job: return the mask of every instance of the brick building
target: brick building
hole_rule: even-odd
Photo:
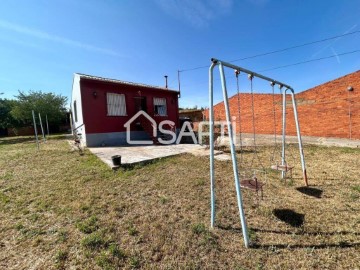
[[[310,136],[360,139],[360,70],[296,94],[301,131],[302,135]],[[255,123],[256,133],[263,134],[273,134],[275,129],[274,120],[274,109],[275,107],[276,130],[278,134],[281,134],[281,121],[282,111],[281,102],[282,98],[280,94],[254,94],[254,101]],[[252,119],[251,94],[245,93],[239,94],[240,106],[241,129],[242,133],[252,133]],[[296,135],[296,131],[290,95],[288,96],[287,109],[287,135]],[[236,117],[237,129],[238,133],[240,130],[238,108],[238,97],[234,94],[229,100],[231,115]],[[223,101],[214,106],[214,117],[216,121],[224,120],[226,119]],[[208,110],[205,113],[208,118]]]

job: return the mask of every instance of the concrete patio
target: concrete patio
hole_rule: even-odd
[[[143,164],[149,162],[153,160],[174,156],[186,153],[190,153],[196,156],[209,156],[209,150],[204,146],[192,144],[178,144],[176,145],[158,145],[136,146],[107,147],[94,147],[88,148],[91,152],[97,156],[105,163],[109,166],[114,169],[119,168],[113,165],[111,157],[115,155],[121,155],[121,167],[125,167],[132,166],[138,164]],[[222,160],[230,160],[230,155],[225,154],[221,151],[215,151],[215,158]]]
[[[88,148],[91,152],[97,156],[110,167],[114,169],[119,168],[113,165],[112,156],[117,155],[121,155],[121,166],[124,167],[147,163],[157,159],[174,156],[186,153],[192,154],[196,156],[209,156],[209,149],[205,146],[194,144],[176,144],[172,145],[154,145],[107,147],[92,147]],[[303,136],[302,138],[304,144],[310,144],[328,146],[360,148],[360,140],[354,140],[335,138],[328,138]],[[274,135],[256,135],[257,145],[272,145],[274,142]],[[242,134],[242,142],[243,146],[253,146],[253,139],[252,134]],[[221,161],[226,161],[231,160],[230,154],[228,154],[215,150],[215,159]],[[297,136],[286,136],[287,143],[297,143]],[[218,145],[229,145],[229,139],[226,137],[218,141]],[[281,135],[278,135],[277,142],[281,144]],[[239,138],[237,138],[237,143],[239,144]],[[68,141],[72,146],[73,142]]]

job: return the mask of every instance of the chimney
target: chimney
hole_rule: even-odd
[[[163,76],[165,77],[165,87],[167,90],[168,86],[168,76],[167,75]]]

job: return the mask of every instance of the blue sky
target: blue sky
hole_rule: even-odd
[[[360,4],[358,0],[237,0],[83,0],[0,0],[0,93],[5,93],[0,97],[11,98],[20,90],[38,90],[55,92],[70,97],[72,84],[73,73],[77,72],[152,85],[164,85],[164,74],[169,75],[169,87],[177,90],[177,71],[196,67],[209,65],[211,56],[227,61],[360,30]],[[298,92],[360,69],[360,52],[324,60],[286,68],[261,72],[265,75],[289,84]],[[360,49],[360,33],[299,48],[281,53],[235,62],[235,64],[258,72],[270,68],[353,51]],[[208,68],[181,72],[182,96],[179,104],[184,107],[208,106]],[[256,80],[253,87],[256,92],[267,92],[271,90],[267,83]],[[233,71],[227,71],[230,95],[236,92]],[[243,76],[240,80],[242,91],[249,91],[249,84]],[[215,100],[219,102],[221,98],[219,86],[220,82],[216,79]]]

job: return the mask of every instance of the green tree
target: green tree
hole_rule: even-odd
[[[57,95],[53,93],[45,93],[41,91],[30,91],[27,93],[20,91],[16,97],[17,101],[12,108],[11,113],[15,120],[19,121],[25,125],[32,125],[32,110],[36,111],[36,117],[39,112],[44,120],[47,114],[49,125],[58,125],[65,119],[66,115],[66,109],[67,97],[61,95]]]
[[[14,118],[11,113],[13,107],[15,106],[16,102],[15,100],[0,99],[0,129],[3,129],[11,127],[15,127],[19,125],[19,124]]]

